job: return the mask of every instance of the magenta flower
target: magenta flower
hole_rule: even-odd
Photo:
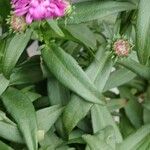
[[[12,4],[14,11],[14,13],[18,16],[25,16],[26,20],[27,23],[29,24],[33,21],[45,19],[52,19],[57,17],[61,17],[65,15],[66,11],[69,7],[70,6],[68,2],[65,0],[12,0]]]

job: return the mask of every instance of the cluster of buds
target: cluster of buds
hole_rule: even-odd
[[[20,29],[24,28],[24,24],[28,25],[29,24],[30,24],[34,21],[39,21],[47,19],[54,19],[56,18],[65,16],[69,11],[71,7],[69,2],[65,0],[11,0],[12,8],[13,10],[12,15],[10,21],[11,26],[15,31],[22,30]],[[23,24],[21,24],[22,22]]]
[[[109,44],[108,44],[107,48],[111,49],[111,50],[115,56],[122,57],[127,57],[131,51],[133,47],[133,45],[130,39],[129,41],[127,38],[123,37],[119,36],[121,37],[115,38],[111,41],[108,41]]]

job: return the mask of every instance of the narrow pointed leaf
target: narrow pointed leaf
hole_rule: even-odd
[[[128,137],[120,144],[118,145],[117,149],[120,150],[126,150],[128,145],[128,150],[133,150],[138,143],[139,145],[139,141],[140,143],[146,136],[150,134],[150,125],[148,125],[150,124],[146,125],[137,130],[136,132],[132,134]]]
[[[0,95],[5,91],[9,84],[9,80],[5,78],[3,74],[0,74]]]
[[[141,104],[139,103],[138,102],[137,98],[133,95],[132,94],[130,90],[131,89],[129,89],[125,87],[119,87],[120,94],[122,98],[127,98],[125,99],[129,100],[127,104],[124,108],[127,116],[131,122],[134,126],[134,127],[139,128],[142,124],[142,116],[143,114]]]
[[[46,107],[48,108],[41,109],[36,112],[38,124],[38,129],[40,130],[44,130],[45,133],[49,130],[56,121],[61,114],[63,110],[63,108],[57,105],[56,106]]]
[[[112,126],[115,132],[115,136],[116,140],[118,143],[122,141],[122,137],[120,132],[118,128],[106,106],[102,106],[95,104],[94,104],[91,109],[92,124],[94,133],[95,133],[109,125]],[[113,60],[112,60],[108,57],[107,61],[106,61],[104,66],[101,72],[94,82],[99,91],[102,92],[104,88],[110,74],[113,66]]]
[[[53,105],[57,105],[64,106],[69,102],[70,98],[70,91],[65,87],[55,78],[51,78],[48,80],[47,87],[49,100],[52,106]],[[65,135],[65,131],[63,125],[63,121],[62,117],[60,117],[55,124],[56,129],[58,133],[61,137],[64,137]]]
[[[57,34],[62,37],[66,36],[64,34],[58,25],[56,20],[47,20],[47,21],[49,25],[56,33]]]
[[[86,102],[80,97],[78,95],[72,94],[70,102],[69,102],[64,111],[63,116],[63,120],[65,129],[67,134],[69,134],[72,130],[78,123],[78,122],[86,116],[93,104],[91,103]],[[90,65],[86,71],[87,76],[88,75],[92,82],[94,82],[97,77],[101,71],[108,57],[108,55],[104,55],[104,58],[103,56],[105,49],[102,47],[100,47],[96,56],[96,58],[94,62]],[[104,59],[101,59],[102,58]]]
[[[108,16],[109,15],[123,11],[135,9],[137,7],[131,3],[127,2],[122,2],[108,1],[104,2],[98,1],[89,1],[87,2],[83,2],[75,4],[75,10],[67,21],[67,23],[72,24],[78,24],[84,22],[90,21],[98,19],[101,19]]]
[[[116,150],[115,140],[113,128],[111,126],[107,126],[107,127],[102,130],[101,130],[94,135],[84,135],[82,136],[85,141],[86,141],[88,146],[89,146],[90,150]]]
[[[65,109],[63,117],[64,125],[67,132],[68,135],[77,124],[78,122],[86,116],[92,106],[94,107],[93,104],[85,102],[84,101],[84,100],[79,97],[73,94],[71,100]],[[101,47],[98,52],[95,60],[89,67],[86,72],[92,82],[97,83],[99,83],[97,86],[100,88],[100,92],[102,90],[109,75],[112,66],[111,62],[108,66],[106,65],[105,67],[105,62],[106,64],[109,58],[110,60],[110,56],[109,53],[106,53],[105,55],[105,51],[104,47]],[[102,106],[103,109],[100,109],[99,112],[101,115],[101,116],[105,121],[106,116],[106,114],[108,118],[106,126],[108,125],[112,125],[114,127],[117,140],[117,142],[123,141],[120,133],[109,112],[107,108]],[[103,81],[98,77],[102,75],[102,74],[105,76]],[[103,82],[101,86],[99,86],[100,82],[100,81]],[[107,70],[106,68],[111,68]],[[106,69],[107,71],[104,70]],[[105,127],[104,125],[103,127]]]
[[[149,39],[150,33],[150,15],[149,11],[150,5],[150,1],[148,0],[140,0],[139,5],[138,11],[137,24],[136,23],[137,27],[137,39],[136,44],[137,52],[139,59],[142,64],[146,64],[150,56],[150,37]]]
[[[4,55],[2,62],[2,69],[5,76],[9,78],[10,74],[11,74],[12,70],[15,66],[19,58],[23,52],[25,48],[26,47],[28,42],[29,42],[31,34],[31,30],[30,32],[29,30],[24,33],[22,33],[14,35],[10,41],[9,45],[6,47]]]
[[[120,68],[122,69],[119,69],[111,73],[110,77],[109,77],[103,90],[104,92],[111,89],[119,86],[124,84],[128,82],[137,76],[136,75],[136,74],[129,70],[125,68]]]
[[[0,121],[0,137],[6,139],[6,140],[18,143],[24,143],[24,141],[19,130],[16,126],[6,123],[2,121]]]
[[[96,47],[96,39],[92,31],[85,25],[81,24],[82,25],[69,25],[64,28],[74,37],[86,46],[90,48],[95,49]]]
[[[126,68],[130,70],[140,76],[146,79],[149,79],[150,77],[150,71],[149,67],[143,65],[139,63],[132,59],[124,58],[126,59],[120,60],[117,62]]]
[[[24,138],[29,150],[37,150],[37,127],[35,111],[33,106],[29,98],[24,94],[18,90],[14,88],[9,88],[3,93],[2,98],[2,100],[5,106],[9,113],[10,113],[17,123],[20,130],[23,135]]]
[[[1,150],[13,150],[13,148],[12,148],[1,141],[0,142],[0,146]]]
[[[105,103],[99,98],[102,98],[101,94],[98,92],[94,85],[89,79],[84,72],[79,66],[75,60],[68,54],[66,53],[60,48],[55,45],[52,45],[51,48],[46,48],[42,50],[42,56],[44,60],[44,61],[48,68],[55,76],[59,81],[71,90],[78,94],[78,95],[82,97],[86,100],[90,102],[102,104]]]

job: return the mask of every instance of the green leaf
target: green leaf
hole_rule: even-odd
[[[118,60],[118,63],[126,68],[130,70],[138,75],[143,78],[148,79],[150,78],[150,71],[149,67],[143,65],[139,63],[134,60],[129,58],[126,58],[122,60]]]
[[[22,91],[30,100],[32,102],[33,102],[38,99],[41,98],[41,95],[37,93],[29,91],[24,91],[26,92]]]
[[[91,111],[92,123],[94,133],[95,133],[100,130],[104,128],[109,125],[113,126],[115,132],[116,140],[117,142],[121,142],[122,141],[122,137],[117,126],[109,112],[107,107],[105,106],[101,106],[96,104],[95,103],[92,107]],[[99,91],[102,92],[104,88],[109,76],[113,66],[113,60],[109,57],[107,58],[102,70],[99,74],[94,82]]]
[[[58,105],[58,104],[62,106],[66,105],[70,99],[70,91],[60,83],[57,79],[52,77],[53,78],[49,78],[48,80],[47,87],[49,100],[52,106],[53,105]],[[62,117],[60,118],[59,118],[55,124],[56,129],[58,133],[61,137],[64,137],[65,135],[65,133],[63,125]]]
[[[36,112],[38,123],[38,129],[40,130],[44,130],[45,133],[49,130],[56,121],[61,114],[63,110],[63,108],[58,105],[53,106],[49,107],[42,109],[41,109]]]
[[[112,56],[108,57],[107,61],[106,61],[102,70],[100,74],[99,74],[94,82],[96,86],[100,92],[103,92],[103,90],[109,77],[112,70],[112,68],[114,64],[112,59],[111,58],[111,57]]]
[[[134,149],[141,150],[145,150],[149,148],[150,144],[150,135],[149,135],[146,137],[134,147]]]
[[[1,150],[14,150],[12,148],[1,141],[0,142],[0,146]]]
[[[27,84],[31,84],[36,83],[42,80],[43,80],[43,75],[40,65],[40,58],[35,56],[31,58],[22,64],[20,65],[16,68],[14,68],[12,73],[10,77],[10,85],[14,85]]]
[[[9,77],[12,72],[12,70],[15,66],[19,58],[23,52],[29,41],[30,40],[31,32],[32,31],[28,30],[24,33],[22,33],[14,35],[10,41],[9,45],[6,47],[4,55],[2,62],[2,69],[4,74],[8,79]]]
[[[121,112],[120,120],[119,124],[120,132],[121,132],[124,139],[126,138],[131,134],[135,132],[135,129],[128,118],[127,117],[124,112]]]
[[[48,95],[51,105],[58,105],[58,104],[62,106],[66,105],[68,102],[70,98],[70,91],[59,82],[56,78],[52,77],[53,78],[49,78],[47,85],[48,93]]]
[[[47,20],[47,21],[49,25],[55,32],[57,34],[62,37],[66,36],[64,34],[58,25],[58,24],[56,20]]]
[[[107,107],[110,111],[111,112],[112,112],[118,109],[125,107],[127,104],[127,100],[125,99],[112,99],[107,102]]]
[[[127,98],[125,99],[129,100],[127,104],[124,108],[127,116],[133,125],[137,128],[139,128],[142,124],[142,109],[141,105],[138,101],[136,97],[131,93],[130,89],[129,89],[126,87],[119,87],[120,94],[122,98]]]
[[[136,23],[137,29],[137,37],[136,46],[137,52],[139,59],[142,64],[146,64],[150,56],[150,37],[149,39],[150,33],[150,15],[149,11],[150,5],[150,1],[148,0],[140,0],[138,11],[137,24]]]
[[[10,5],[10,1],[8,0],[1,0],[0,3],[0,8],[1,12],[0,10],[0,16],[2,16],[5,20],[8,15],[9,15],[10,11],[10,7],[11,9]]]
[[[122,2],[108,1],[104,2],[98,1],[92,1],[90,2],[84,2],[75,4],[75,9],[73,13],[68,17],[71,17],[67,19],[67,24],[78,24],[84,22],[90,21],[98,19],[101,19],[110,15],[116,13],[123,11],[135,9],[135,5],[132,4],[127,2]]]
[[[136,74],[129,70],[125,68],[120,68],[122,69],[119,69],[115,71],[113,71],[107,81],[103,91],[105,92],[106,91],[119,86],[124,84],[128,82],[137,76],[136,75]]]
[[[72,95],[71,98],[71,100],[66,107],[63,114],[63,121],[65,130],[67,135],[69,135],[69,134],[72,130],[78,123],[78,122],[86,116],[93,104],[88,102],[84,101],[85,100],[76,95]]]
[[[62,144],[63,144],[63,140],[56,135],[52,130],[49,130],[45,135],[45,136],[44,140],[40,141],[40,144],[43,149],[46,150],[49,148],[51,150],[57,150],[58,147]],[[62,145],[61,147],[63,147]]]
[[[79,25],[69,25],[64,28],[75,38],[88,47],[92,49],[95,49],[96,47],[96,39],[94,35],[91,31],[86,25],[81,24]]]
[[[7,140],[18,143],[24,143],[23,139],[18,128],[17,127],[17,126],[12,125],[8,123],[6,123],[2,121],[0,121],[0,137],[1,137]]]
[[[69,134],[72,130],[78,123],[78,122],[86,116],[93,104],[85,101],[80,97],[78,95],[72,94],[70,102],[69,102],[64,111],[63,116],[63,120],[65,129],[67,134]],[[99,75],[100,71],[101,72],[104,65],[104,64],[108,58],[108,55],[104,55],[104,57],[103,58],[103,54],[105,54],[105,50],[103,46],[101,47],[100,47],[95,57],[95,59],[91,65],[90,65],[86,71],[86,73],[90,78],[93,83]]]
[[[0,73],[2,70],[2,62],[1,62],[3,57],[6,44],[6,38],[0,38]]]
[[[93,129],[94,133],[95,133],[109,125],[111,125],[113,128],[115,132],[115,139],[118,143],[122,141],[122,137],[120,132],[117,126],[109,112],[106,106],[102,106],[94,104],[94,105],[91,110],[92,122]]]
[[[46,48],[42,50],[42,56],[48,68],[55,76],[60,82],[71,90],[78,94],[78,95],[82,97],[86,100],[95,103],[104,104],[103,100],[102,102],[102,97],[93,84],[86,75],[77,63],[70,55],[66,53],[60,48],[53,44],[52,46],[51,44],[51,48]]]
[[[108,61],[110,59],[110,55],[109,53],[105,53],[105,51],[104,47],[101,47],[97,53],[95,61],[89,66],[86,72],[89,77],[93,83],[94,82],[97,86],[99,90],[99,87],[101,92],[105,84],[111,70],[112,65],[111,61],[112,60]],[[64,126],[67,132],[68,135],[71,131],[77,124],[81,119],[85,117],[92,106],[94,107],[93,104],[85,102],[84,101],[84,100],[79,97],[75,95],[72,95],[71,100],[67,106],[64,111],[63,119],[64,123]],[[104,121],[108,116],[107,124],[103,123],[106,125],[111,125],[114,127],[116,136],[118,142],[122,141],[122,138],[119,131],[112,118],[109,112],[105,106],[99,106],[101,109],[99,111],[103,120]],[[105,78],[102,81],[100,77],[100,76]],[[100,86],[98,85],[102,83],[102,85]]]
[[[141,142],[146,136],[150,134],[150,125],[148,125],[150,124],[146,125],[137,130],[136,132],[132,134],[128,137],[120,144],[118,144],[117,149],[120,150],[126,150],[128,146],[128,150],[134,150],[134,147],[140,143],[138,142]]]
[[[90,148],[90,150],[116,150],[114,132],[112,127],[111,126],[107,126],[107,127],[102,130],[101,130],[94,135],[84,135],[82,136],[83,138],[87,143]]]
[[[8,123],[12,125],[16,125],[15,126],[17,125],[6,116],[6,112],[5,114],[4,112],[0,110],[0,120],[6,123]]]
[[[27,145],[29,150],[37,150],[37,127],[35,111],[33,106],[29,98],[21,92],[18,90],[14,88],[8,88],[2,96],[2,100],[9,113],[10,113],[17,123],[20,130],[23,135],[25,141]]]
[[[9,84],[9,80],[6,79],[3,74],[0,74],[0,95],[5,91]]]

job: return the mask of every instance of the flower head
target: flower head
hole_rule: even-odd
[[[27,23],[29,24],[33,21],[41,20],[46,19],[52,19],[57,17],[61,17],[65,15],[67,9],[69,8],[70,4],[65,0],[12,0],[12,6],[14,10],[14,13],[18,16],[25,16],[26,20]]]
[[[10,18],[7,19],[7,20],[11,27],[11,28],[9,29],[17,32],[21,32],[25,30],[26,28],[26,22],[24,17],[22,16],[17,16],[14,14],[12,14]]]
[[[123,39],[120,39],[116,41],[113,43],[113,49],[116,55],[121,56],[128,56],[128,54],[129,54],[131,49],[131,45],[128,41]]]

